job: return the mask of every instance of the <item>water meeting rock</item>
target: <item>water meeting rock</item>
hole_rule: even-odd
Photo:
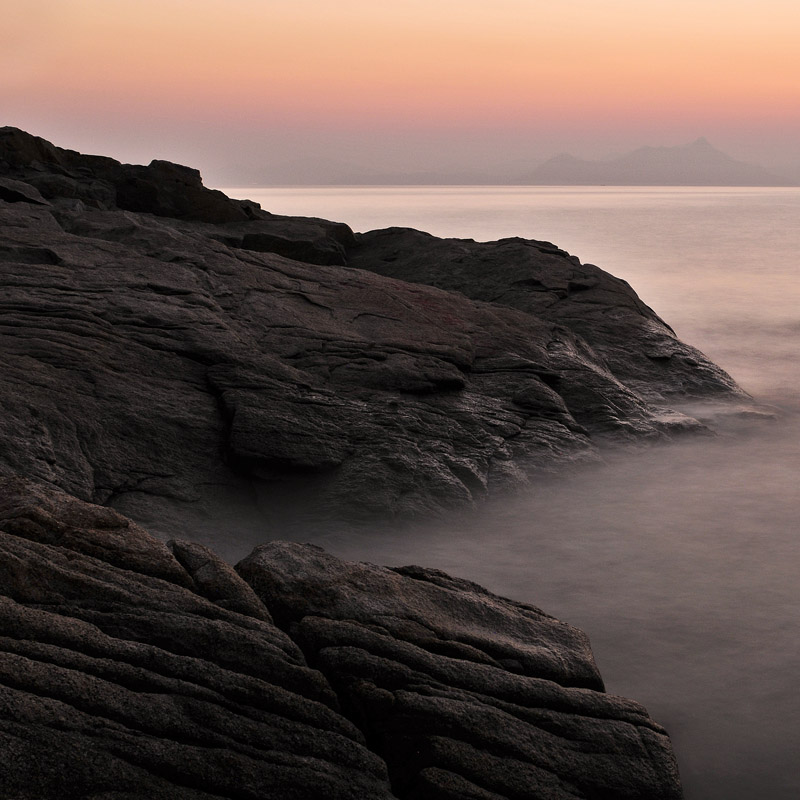
[[[733,381],[678,341],[635,295],[603,272],[535,242],[460,244],[409,231],[356,235],[342,223],[277,216],[203,186],[198,171],[161,161],[138,167],[62,149],[12,127],[0,129],[0,736],[0,787],[9,798],[127,800],[134,798],[337,798],[678,799],[681,791],[669,738],[636,702],[606,695],[584,634],[532,607],[498,597],[473,584],[423,567],[386,568],[338,561],[317,548],[278,542],[259,547],[235,569],[193,537],[202,514],[224,509],[217,540],[236,530],[245,508],[255,509],[261,541],[280,537],[273,510],[310,527],[321,521],[430,515],[476,502],[492,491],[521,485],[538,472],[596,457],[604,441],[638,441],[706,430],[700,422],[664,406],[669,396],[742,397]],[[466,263],[464,284],[441,287],[420,283],[417,260],[456,263]],[[486,297],[474,288],[480,260],[491,266]],[[143,519],[154,521],[159,539],[144,530]],[[380,274],[392,262],[399,276]],[[434,268],[428,283],[445,282]]]
[[[524,485],[536,472],[596,457],[602,442],[655,439],[705,428],[696,419],[667,409],[665,398],[700,396],[724,400],[742,395],[730,378],[676,338],[624,283],[543,243],[515,240],[485,244],[441,240],[413,231],[376,232],[356,237],[347,226],[322,220],[280,217],[203,187],[197,171],[160,161],[142,168],[62,149],[12,127],[0,129],[0,312],[4,323],[0,332],[0,472],[37,478],[87,501],[100,502],[185,539],[184,509],[205,509],[225,501],[282,509],[312,526],[316,520],[422,516],[472,504],[494,491]]]
[[[348,264],[404,280],[423,283],[462,293],[472,299],[496,303],[527,312],[567,328],[579,335],[590,346],[594,356],[623,384],[651,402],[741,393],[731,377],[696,349],[680,341],[670,327],[645,305],[628,283],[591,264],[585,264],[549,242],[512,238],[485,243],[459,239],[441,239],[412,229],[392,228],[360,234],[349,252]]]
[[[234,571],[209,551],[184,542],[166,546],[114,512],[28,480],[7,477],[0,480],[0,782],[3,797],[201,800],[222,797],[256,800],[451,798],[678,800],[682,794],[667,734],[634,702],[605,694],[584,634],[536,609],[494,595],[472,583],[418,567],[392,569],[340,561],[315,547],[276,542],[259,548]]]

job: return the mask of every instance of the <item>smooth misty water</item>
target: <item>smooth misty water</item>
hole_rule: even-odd
[[[232,195],[250,197],[275,213],[315,215],[345,221],[358,231],[398,224],[417,227],[436,234],[486,240],[515,235],[551,241],[625,279],[680,335],[727,369],[754,397],[782,408],[781,420],[707,439],[610,455],[606,464],[539,484],[527,494],[499,501],[453,522],[376,535],[332,534],[317,541],[338,556],[389,564],[420,563],[473,579],[502,594],[528,601],[587,631],[609,691],[638,699],[670,731],[678,756],[688,800],[789,799],[800,797],[800,584],[800,304],[800,189],[437,187],[367,188],[226,189]]]

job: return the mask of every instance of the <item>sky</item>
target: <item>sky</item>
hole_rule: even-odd
[[[299,174],[332,161],[389,171],[517,170],[564,151],[585,158],[610,158],[642,145],[680,145],[703,136],[733,157],[777,168],[800,166],[800,5],[794,0],[490,0],[248,0],[5,0],[0,38],[0,123],[19,127],[63,146],[139,164],[162,157],[199,168],[211,186]]]

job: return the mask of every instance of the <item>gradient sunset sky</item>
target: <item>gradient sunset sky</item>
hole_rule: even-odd
[[[539,162],[561,150],[592,158],[617,155],[640,145],[677,145],[704,136],[734,157],[771,166],[800,166],[800,4],[795,0],[439,0],[148,0],[12,0],[4,4],[0,41],[0,104],[3,124],[18,126],[63,146],[138,163],[158,157],[198,166],[210,184],[224,185],[234,166],[261,169],[321,158],[408,171]]]

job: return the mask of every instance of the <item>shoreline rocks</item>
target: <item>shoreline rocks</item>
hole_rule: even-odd
[[[203,187],[197,171],[160,161],[143,168],[62,149],[16,129],[0,128],[0,174],[6,188],[0,202],[0,361],[5,379],[0,387],[0,474],[22,474],[115,508],[161,531],[163,519],[181,520],[192,509],[201,517],[228,503],[251,517],[276,508],[282,520],[310,526],[437,515],[478,503],[489,494],[525,486],[534,475],[597,458],[607,442],[639,442],[708,431],[702,423],[665,405],[695,397],[723,402],[745,397],[732,380],[695,350],[681,343],[625,283],[545,243],[519,240],[480,244],[397,229],[356,235],[345,225],[310,218],[281,217]]]
[[[500,598],[474,584],[419,567],[387,568],[341,561],[312,546],[275,541],[258,549],[234,571],[209,551],[186,542],[166,546],[114,512],[21,478],[0,478],[0,782],[4,796],[47,800],[70,797],[135,798],[324,798],[495,798],[677,800],[682,793],[668,736],[637,703],[605,694],[584,634],[532,607]]]
[[[388,568],[341,561],[312,546],[271,540],[234,567],[200,542],[199,519],[236,539],[246,518],[264,542],[294,528],[438,515],[528,483],[535,475],[599,458],[603,446],[710,432],[701,421],[668,407],[690,399],[726,403],[747,397],[726,374],[676,337],[625,283],[547,243],[514,239],[482,244],[396,229],[356,235],[346,225],[312,218],[282,217],[204,187],[198,171],[158,160],[142,167],[68,151],[13,128],[1,128],[0,137],[0,659],[0,784],[10,797],[112,800],[233,798],[458,800],[679,799],[682,791],[669,737],[636,702],[606,695],[585,634],[539,610],[492,594],[475,584],[418,566]]]

